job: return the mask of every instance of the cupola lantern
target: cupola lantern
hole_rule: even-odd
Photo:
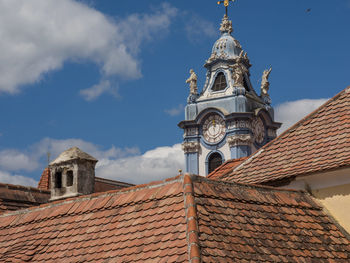
[[[205,83],[202,91],[198,94],[197,83],[197,76],[192,69],[187,83],[191,86],[185,109],[185,120],[179,123],[179,127],[184,130],[184,141],[182,146],[184,151],[186,162],[186,172],[206,176],[226,160],[246,157],[276,137],[276,131],[282,125],[274,121],[274,113],[268,91],[270,84],[268,80],[271,70],[267,70],[263,73],[261,88],[261,95],[257,94],[251,83],[249,69],[251,65],[247,54],[242,47],[239,41],[231,35],[233,31],[232,22],[225,13],[220,26],[221,36],[214,44],[210,55],[204,66],[207,70]],[[229,3],[231,1],[220,1]]]

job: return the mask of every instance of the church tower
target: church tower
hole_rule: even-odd
[[[185,109],[185,120],[179,123],[179,127],[184,130],[184,139],[183,146],[186,162],[186,172],[206,176],[226,160],[240,158],[248,156],[276,137],[276,130],[282,125],[274,121],[274,112],[271,106],[271,100],[268,93],[269,85],[268,79],[271,69],[264,71],[261,84],[261,95],[257,94],[250,81],[250,74],[249,69],[251,65],[247,54],[239,43],[231,34],[233,32],[232,23],[226,14],[223,18],[220,29],[221,35],[214,45],[210,56],[204,66],[207,70],[205,83],[202,91],[198,94],[197,83],[197,77],[193,70],[190,71],[190,78],[186,81],[190,86],[190,92]]]

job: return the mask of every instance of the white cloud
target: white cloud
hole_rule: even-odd
[[[37,181],[36,181],[31,178],[19,175],[11,175],[10,173],[2,171],[0,171],[0,182],[3,183],[11,184],[16,185],[30,186],[37,187]]]
[[[327,101],[329,99],[302,99],[294,101],[287,102],[280,104],[275,107],[275,120],[283,123],[282,127],[278,130],[278,134],[280,134],[287,129],[307,115],[316,109]]]
[[[48,72],[60,69],[66,61],[91,61],[99,65],[104,78],[114,76],[130,79],[141,77],[139,61],[137,57],[141,43],[145,40],[151,40],[153,36],[161,35],[169,27],[171,20],[176,14],[177,10],[169,5],[164,5],[158,10],[151,14],[143,15],[135,14],[131,15],[124,20],[115,21],[83,3],[72,0],[13,0],[9,1],[0,0],[0,91],[13,94],[19,92],[23,85],[37,82]]]
[[[116,88],[112,88],[111,85],[110,81],[106,80],[104,80],[99,83],[89,88],[80,90],[80,94],[85,100],[90,101],[94,100],[102,94],[105,93],[109,93],[116,97],[118,97],[117,89]]]
[[[168,29],[171,23],[171,20],[178,14],[178,9],[166,3],[161,4],[161,9],[155,10],[153,14],[133,14],[127,17],[126,19],[118,21],[117,24],[119,33],[124,39],[128,40],[127,44],[129,51],[133,54],[137,54],[141,45],[143,41],[149,41],[153,40],[155,36],[163,35]]]
[[[213,23],[197,15],[193,15],[187,22],[186,20],[186,25],[185,29],[187,34],[188,39],[193,42],[197,42],[203,39],[203,37],[208,37],[212,38],[213,37],[218,36],[218,29],[216,29]]]
[[[181,104],[176,107],[169,109],[164,110],[165,112],[166,113],[171,116],[176,116],[180,114],[184,111],[184,106]]]
[[[96,167],[96,176],[106,178],[127,182],[138,184],[166,178],[177,175],[179,169],[184,170],[184,156],[180,143],[170,147],[159,147],[141,154],[138,148],[134,147],[128,148],[117,148],[113,145],[108,149],[104,150],[99,146],[89,142],[79,139],[74,139],[58,140],[50,138],[45,138],[31,147],[31,151],[38,158],[45,156],[48,151],[52,154],[52,160],[58,156],[62,152],[71,147],[76,146],[99,160]]]
[[[14,150],[6,150],[0,153],[0,182],[6,183],[36,186],[36,181],[28,177],[20,175],[12,175],[11,171],[25,170],[30,171],[46,166],[46,160],[47,152],[51,153],[51,160],[55,159],[60,153],[74,146],[76,146],[99,160],[96,167],[96,176],[106,178],[137,184],[168,178],[177,175],[179,169],[184,170],[184,155],[180,144],[176,144],[172,146],[158,147],[141,154],[138,148],[134,147],[128,148],[117,148],[113,145],[108,149],[103,149],[98,145],[79,139],[72,139],[60,140],[49,138],[44,138],[24,151],[28,153],[24,153]],[[38,171],[39,175],[43,171]]]
[[[68,139],[60,140],[49,138],[45,138],[30,147],[30,151],[35,158],[39,159],[47,155],[48,151],[51,155],[51,160],[55,159],[59,154],[68,149],[75,146],[86,152],[94,157],[98,159],[120,158],[128,156],[139,154],[139,150],[137,147],[123,148],[117,148],[112,145],[109,149],[103,150],[98,145],[79,139]]]
[[[178,170],[180,169],[184,170],[184,155],[180,144],[176,144],[171,147],[159,147],[149,151],[141,155],[125,158],[109,160],[110,159],[102,159],[97,165],[96,172],[97,176],[136,184],[145,183],[156,180],[160,180],[178,175]]]
[[[2,150],[4,151],[0,151],[0,168],[4,170],[11,171],[21,171],[19,170],[28,171],[32,171],[38,168],[38,162],[27,154],[16,150]]]

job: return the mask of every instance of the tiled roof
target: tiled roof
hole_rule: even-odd
[[[50,188],[50,170],[49,168],[45,168],[41,176],[40,180],[38,184],[38,189],[43,190],[49,190]]]
[[[216,181],[196,176],[185,175],[158,182],[125,189],[64,200],[0,216],[0,257],[3,262],[198,262],[350,262],[350,242],[308,194],[303,192],[278,190],[270,188]]]
[[[7,184],[0,184],[0,213],[4,213],[6,211],[12,211],[26,208],[39,205],[47,202],[50,197],[50,192],[40,190],[36,188],[20,186]]]
[[[297,176],[344,167],[350,167],[350,87],[348,87],[323,105],[256,152],[240,165],[233,169],[231,173],[223,175],[220,179],[230,181],[259,184],[262,183],[267,183]]]
[[[222,177],[232,172],[232,170],[249,157],[244,157],[242,158],[236,159],[232,159],[227,161],[217,168],[206,177],[213,179]]]

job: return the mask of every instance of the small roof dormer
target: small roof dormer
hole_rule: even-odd
[[[61,199],[81,195],[90,194],[94,192],[95,174],[95,166],[98,160],[86,153],[82,151],[77,147],[73,147],[63,152],[53,161],[49,165],[51,181],[50,189],[51,191],[51,200]]]

